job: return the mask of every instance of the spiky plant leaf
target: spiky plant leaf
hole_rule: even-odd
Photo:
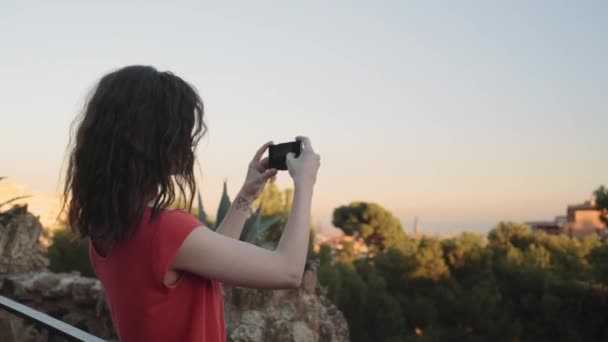
[[[251,235],[249,233],[252,229],[253,231],[260,214],[260,207],[258,207],[254,213],[247,219],[244,225],[243,229],[239,238],[241,241],[245,241],[249,242],[247,238]]]
[[[271,227],[277,222],[282,219],[282,215],[277,215],[262,221],[261,208],[263,207],[260,205],[252,215],[247,219],[240,237],[240,240],[252,243],[258,242],[264,235],[268,230]]]
[[[214,230],[217,230],[222,221],[229,209],[231,205],[231,202],[227,193],[227,181],[225,181],[224,184],[222,196],[220,204],[218,208]]]
[[[200,222],[206,225],[207,225],[207,216],[204,210],[204,208],[202,202],[202,198],[200,192],[198,192],[198,218]]]
[[[250,236],[247,240],[251,242],[256,242],[265,235],[265,234],[273,225],[281,220],[282,216],[280,214],[265,220],[264,222],[260,222],[249,232]]]
[[[10,199],[4,202],[0,203],[0,207],[1,207],[8,204],[16,201],[19,200],[31,197],[31,195],[25,195],[21,196],[18,196]]]

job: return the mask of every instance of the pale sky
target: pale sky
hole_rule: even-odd
[[[177,74],[198,88],[204,101],[209,134],[197,150],[203,176],[199,183],[207,209],[213,213],[219,201],[223,178],[228,178],[230,194],[234,195],[242,183],[249,158],[266,141],[284,142],[300,134],[309,136],[322,159],[313,206],[314,221],[328,225],[334,208],[356,200],[375,201],[395,213],[410,230],[414,216],[419,216],[423,231],[487,230],[500,220],[549,219],[564,212],[566,204],[585,201],[599,184],[608,184],[607,134],[608,120],[608,2],[602,1],[241,1],[157,1],[134,2],[38,1],[1,1],[0,8],[0,173],[41,192],[56,193],[71,121],[81,108],[86,93],[103,74],[121,66],[145,63]],[[289,176],[282,173],[277,182],[282,187],[290,186]]]

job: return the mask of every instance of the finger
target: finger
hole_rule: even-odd
[[[268,178],[271,178],[277,175],[278,171],[277,169],[270,169],[266,171],[265,174],[267,174]]]
[[[271,178],[270,177],[270,182],[273,183],[276,181],[276,175],[274,176]]]
[[[265,158],[258,162],[252,160],[251,163],[250,163],[253,168],[260,173],[262,173],[266,170],[268,169],[268,159],[266,156]]]
[[[269,168],[269,161],[268,157],[266,157],[262,159],[259,164],[262,166],[262,170],[259,171],[262,172]]]
[[[313,152],[314,150],[311,143],[309,138],[304,136],[297,136],[296,139],[296,141],[298,141],[302,142],[305,151],[308,151]]]
[[[278,170],[274,169],[269,169],[262,173],[258,180],[258,182],[259,182],[263,183],[276,176],[278,172]]]
[[[291,152],[290,152],[286,154],[286,161],[291,161],[295,159],[295,153]]]
[[[255,162],[259,162],[262,156],[268,147],[269,146],[273,144],[273,141],[269,141],[259,148],[258,150],[254,156],[253,161]]]

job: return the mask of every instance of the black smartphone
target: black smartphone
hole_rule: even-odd
[[[299,141],[295,141],[293,142],[283,143],[269,146],[269,168],[273,168],[279,170],[287,170],[286,157],[287,153],[293,152],[297,158],[300,155],[302,147],[302,143]]]

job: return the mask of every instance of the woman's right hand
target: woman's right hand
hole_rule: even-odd
[[[318,170],[320,166],[320,157],[313,149],[309,138],[302,136],[297,136],[296,141],[302,142],[303,146],[302,151],[296,159],[294,153],[288,153],[286,157],[286,162],[290,176],[294,179],[294,183],[299,184],[307,184],[311,186],[315,184]]]

